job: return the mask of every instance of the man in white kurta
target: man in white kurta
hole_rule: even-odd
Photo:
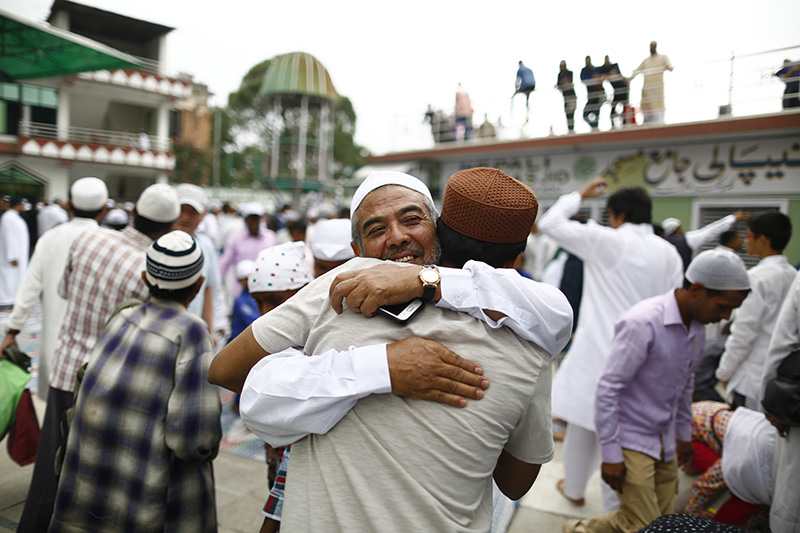
[[[782,253],[791,235],[791,222],[788,216],[778,212],[767,212],[748,221],[749,232],[746,241],[747,253],[761,258],[760,262],[748,271],[751,287],[751,293],[736,311],[732,320],[731,333],[728,337],[716,373],[717,380],[727,383],[726,400],[732,404],[745,406],[752,409],[758,409],[760,402],[759,392],[764,368],[765,355],[784,299],[796,275],[797,271]]]
[[[29,231],[27,225],[20,215],[24,209],[24,205],[21,199],[15,198],[10,201],[10,207],[0,218],[0,306],[10,306],[14,301],[17,292],[24,279],[28,264],[29,256]]]
[[[74,215],[71,221],[59,225],[46,232],[38,240],[24,280],[18,292],[8,323],[9,330],[2,342],[0,350],[11,344],[16,344],[15,335],[23,329],[26,321],[41,297],[42,303],[42,322],[38,366],[38,380],[37,393],[39,398],[46,401],[50,382],[49,370],[58,339],[58,334],[66,312],[66,300],[58,295],[57,288],[62,277],[69,250],[73,241],[86,230],[97,227],[99,218],[103,216],[108,195],[105,183],[97,178],[81,178],[73,184],[70,191],[70,208]]]
[[[800,533],[800,485],[797,481],[800,477],[800,427],[781,426],[779,436],[775,441],[775,455],[772,469],[773,475],[773,499],[770,511],[770,528],[773,533]],[[777,376],[777,368],[786,357],[794,351],[800,349],[800,275],[796,275],[780,311],[766,357],[759,398],[763,398],[763,394],[767,383]]]
[[[622,188],[609,198],[610,227],[604,227],[591,220],[585,224],[569,219],[579,211],[582,199],[594,197],[605,192],[607,184],[603,178],[596,178],[588,183],[582,191],[564,195],[542,215],[537,223],[540,232],[556,241],[562,248],[584,260],[584,281],[580,315],[573,342],[554,378],[553,395],[553,416],[568,421],[564,445],[565,478],[559,489],[573,502],[581,503],[587,480],[599,466],[600,448],[595,434],[594,409],[596,385],[609,353],[616,319],[635,304],[644,299],[664,293],[681,285],[683,271],[680,257],[674,246],[654,234],[650,220],[651,202],[646,192],[638,188]],[[607,511],[615,505],[615,494],[609,489],[603,491]]]
[[[650,56],[644,59],[640,65],[632,74],[631,80],[639,74],[644,74],[644,81],[640,108],[644,115],[644,122],[663,123],[665,108],[664,96],[665,94],[663,73],[668,70],[672,72],[673,68],[668,56],[656,52],[657,41],[651,41],[650,46]]]

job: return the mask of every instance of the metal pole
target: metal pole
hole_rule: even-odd
[[[214,115],[214,135],[212,169],[212,185],[217,189],[220,185],[220,172],[221,126],[221,114],[219,109],[216,109]]]
[[[732,97],[733,89],[734,67],[735,51],[732,51],[731,55],[730,64],[729,90],[728,114],[732,114]]]

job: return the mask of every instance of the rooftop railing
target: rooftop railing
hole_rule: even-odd
[[[49,139],[80,144],[101,145],[111,147],[133,148],[141,150],[170,151],[171,147],[169,140],[160,141],[158,137],[151,135],[126,131],[120,131],[104,130],[72,126],[60,131],[56,125],[51,124],[21,121],[19,125],[19,136],[43,139]]]

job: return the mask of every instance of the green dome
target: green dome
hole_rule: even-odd
[[[259,93],[263,95],[305,95],[314,96],[334,101],[339,99],[330,77],[324,66],[312,55],[302,52],[296,52],[277,56],[272,59],[269,67],[263,79]]]

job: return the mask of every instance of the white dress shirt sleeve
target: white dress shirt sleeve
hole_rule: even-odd
[[[715,375],[718,380],[728,382],[739,367],[750,353],[753,344],[761,332],[762,322],[762,317],[766,304],[760,282],[751,277],[752,290],[737,310],[731,326],[731,333],[725,342],[725,349],[722,355]]]
[[[515,269],[496,269],[478,261],[468,261],[462,269],[440,267],[441,281],[441,298],[435,305],[443,308],[466,313],[484,322],[494,329],[507,327],[520,337],[541,346],[553,357],[559,354],[571,337],[573,314],[568,301],[561,291],[552,286],[523,277]],[[497,311],[507,316],[496,321],[487,316],[485,310]]]
[[[288,445],[312,433],[324,434],[337,424],[355,405],[358,399],[372,394],[392,392],[385,344],[351,348],[342,352],[331,350],[319,355],[307,357],[297,349],[288,349],[265,357],[251,369],[243,388],[240,401],[240,414],[247,427],[266,442],[275,447]]]
[[[735,217],[731,214],[696,230],[686,232],[685,236],[687,245],[694,251],[699,249],[704,245],[718,238],[724,232],[730,229],[735,225],[736,221]]]
[[[46,253],[36,253],[42,252],[41,248],[37,248],[34,252],[28,267],[24,280],[17,293],[13,309],[8,321],[8,327],[18,330],[22,330],[26,321],[39,301],[43,290],[43,282],[44,272],[48,258]]]

